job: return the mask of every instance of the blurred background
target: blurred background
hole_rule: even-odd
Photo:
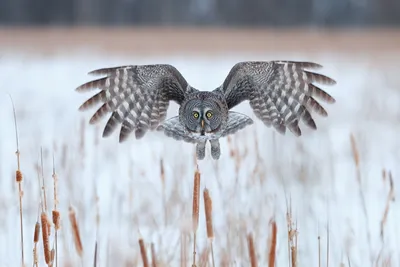
[[[55,0],[38,0],[34,1],[26,0],[1,0],[0,5],[0,22],[4,25],[38,25],[42,26],[55,25],[79,26],[86,25],[120,26],[133,25],[151,25],[158,26],[173,25],[178,26],[187,25],[196,26],[203,25],[208,26],[249,27],[262,26],[374,26],[378,25],[391,26],[400,25],[400,2],[395,0],[293,0],[167,0],[163,1],[155,0],[75,0],[71,1]]]
[[[18,190],[14,176],[17,165],[15,155],[16,146],[12,108],[8,93],[13,97],[18,123],[22,170],[24,174],[23,195],[25,265],[32,265],[32,236],[40,202],[41,152],[43,148],[43,178],[47,185],[49,210],[53,208],[53,156],[59,180],[58,205],[62,218],[60,234],[60,262],[63,266],[92,265],[94,246],[97,241],[100,266],[136,266],[141,263],[137,240],[141,236],[147,244],[154,243],[162,266],[178,266],[191,248],[187,230],[191,215],[193,176],[196,166],[193,146],[151,132],[140,140],[131,139],[119,145],[117,133],[106,139],[100,138],[105,120],[94,126],[87,123],[93,112],[78,112],[78,106],[94,93],[79,94],[73,89],[94,78],[86,74],[91,70],[122,65],[165,63],[175,65],[191,85],[202,90],[212,90],[221,84],[234,63],[247,60],[290,60],[313,61],[324,66],[318,72],[337,80],[335,87],[321,87],[337,100],[333,105],[322,103],[329,113],[327,119],[314,115],[319,130],[313,132],[302,125],[303,136],[299,139],[290,134],[280,135],[257,120],[246,102],[235,109],[250,116],[257,122],[229,139],[221,140],[222,157],[217,163],[209,157],[198,164],[202,174],[201,189],[208,188],[213,199],[216,260],[219,266],[249,266],[246,235],[254,234],[259,266],[267,266],[271,219],[277,222],[276,266],[288,266],[286,211],[288,199],[292,200],[293,216],[299,231],[298,252],[299,266],[317,266],[317,259],[330,260],[330,266],[400,266],[400,206],[394,199],[399,198],[400,154],[400,1],[396,0],[63,0],[0,0],[0,266],[17,266],[21,261]],[[68,219],[68,208],[71,204],[76,210],[85,252],[82,259],[76,253]],[[208,248],[202,205],[198,240],[199,254]],[[167,117],[175,116],[178,107],[172,103]],[[44,264],[42,246],[39,245],[39,262]],[[321,255],[318,248],[319,240],[324,244]],[[329,258],[325,244],[330,239]]]

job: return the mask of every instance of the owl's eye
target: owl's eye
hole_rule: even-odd
[[[199,112],[195,111],[193,113],[193,117],[197,119],[198,117],[199,119]]]
[[[213,115],[214,114],[210,111],[209,110],[206,114],[207,119],[208,118],[211,118]]]

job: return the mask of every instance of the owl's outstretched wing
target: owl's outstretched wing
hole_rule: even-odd
[[[148,130],[154,130],[165,119],[170,100],[181,104],[187,93],[196,90],[189,86],[189,85],[181,74],[175,67],[165,64],[157,65],[134,65],[100,69],[92,71],[88,74],[100,75],[104,75],[105,77],[83,84],[76,89],[79,92],[84,92],[97,88],[102,90],[81,105],[79,110],[86,110],[102,102],[103,104],[90,119],[90,123],[94,124],[108,114],[112,113],[103,131],[103,137],[111,135],[120,123],[121,125],[119,140],[121,142],[125,140],[134,131],[137,139],[143,137]]]
[[[248,100],[256,116],[268,126],[272,126],[280,133],[285,133],[286,127],[297,136],[301,136],[301,131],[298,125],[299,119],[311,128],[316,129],[316,125],[311,115],[312,110],[313,111],[323,116],[327,116],[327,112],[314,98],[318,98],[328,103],[335,103],[334,98],[324,91],[312,83],[318,83],[328,85],[333,85],[337,83],[334,80],[326,76],[305,70],[308,69],[317,69],[323,66],[310,62],[278,61],[261,62],[259,61],[238,62],[230,71],[223,84],[215,90],[220,92],[225,96],[229,110],[243,101]]]

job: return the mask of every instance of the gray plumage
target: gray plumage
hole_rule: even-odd
[[[103,103],[90,120],[91,125],[96,123],[105,116],[111,113],[103,132],[103,137],[109,136],[120,126],[119,142],[123,142],[133,131],[137,139],[144,136],[148,130],[157,130],[174,139],[196,144],[197,157],[202,160],[205,156],[205,149],[207,140],[211,145],[211,154],[214,159],[220,158],[220,151],[219,138],[235,133],[253,123],[252,119],[245,115],[230,110],[242,102],[248,100],[250,105],[258,119],[268,126],[272,126],[279,132],[284,134],[287,128],[298,137],[302,134],[299,125],[300,120],[313,129],[317,128],[311,114],[313,111],[323,116],[328,116],[326,111],[314,98],[318,98],[328,103],[335,103],[334,98],[313,83],[332,85],[336,83],[332,78],[309,71],[305,69],[319,69],[321,65],[309,62],[277,61],[261,62],[238,62],[231,70],[221,86],[212,91],[200,91],[190,86],[181,74],[175,67],[166,64],[150,65],[133,65],[101,69],[90,72],[90,74],[106,76],[77,87],[77,91],[82,92],[97,88],[102,90],[81,105],[79,110],[86,110],[100,103]],[[165,120],[170,100],[180,105],[178,116]]]

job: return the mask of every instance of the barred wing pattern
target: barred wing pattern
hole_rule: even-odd
[[[134,65],[109,68],[95,70],[89,73],[95,75],[104,75],[107,76],[84,84],[75,89],[79,92],[84,92],[97,88],[102,90],[81,105],[79,109],[83,111],[88,109],[102,102],[103,104],[90,119],[90,123],[94,124],[111,112],[111,115],[103,131],[103,137],[110,136],[121,123],[119,141],[122,142],[134,131],[137,139],[143,137],[148,130],[155,130],[160,123],[165,120],[168,107],[171,100],[181,104],[188,91],[196,90],[189,86],[187,82],[176,68],[170,65],[164,64],[158,65]]]
[[[326,76],[305,70],[306,69],[317,69],[323,66],[310,62],[277,61],[262,62],[258,61],[239,62],[232,68],[222,85],[214,91],[222,92],[227,100],[228,108],[232,108],[243,101],[248,100],[256,116],[268,126],[272,126],[279,132],[284,134],[287,128],[297,136],[301,136],[301,131],[298,125],[300,119],[312,129],[316,129],[316,125],[312,117],[310,112],[313,111],[323,116],[328,116],[327,112],[314,98],[318,98],[328,103],[334,103],[335,99],[327,93],[312,83],[318,83],[328,85],[333,85],[337,83],[334,80]]]

